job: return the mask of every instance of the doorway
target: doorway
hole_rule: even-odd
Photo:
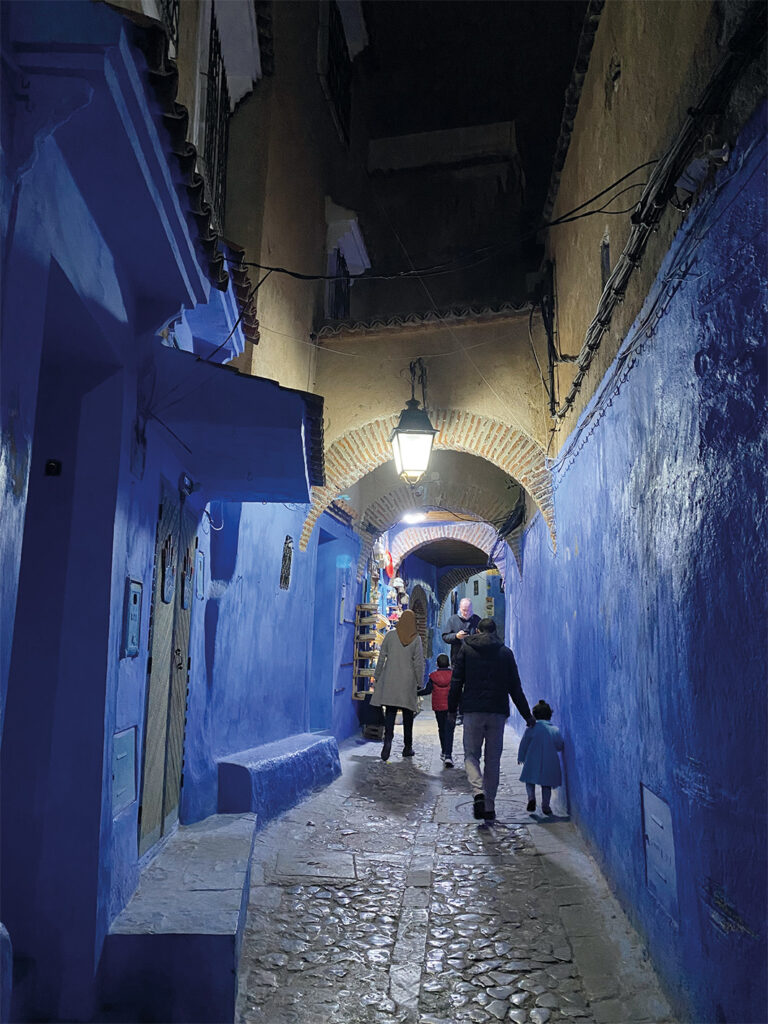
[[[138,828],[140,856],[157,843],[172,827],[178,819],[181,788],[183,781],[183,750],[190,668],[189,643],[196,541],[196,519],[184,508],[181,495],[165,482],[162,487],[156,535],[150,627],[148,673]]]

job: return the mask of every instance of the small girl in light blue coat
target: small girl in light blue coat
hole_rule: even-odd
[[[564,749],[564,741],[557,727],[551,724],[552,710],[547,701],[541,700],[532,708],[532,714],[537,721],[534,727],[526,729],[520,744],[518,754],[518,763],[525,764],[520,777],[525,783],[528,797],[527,812],[536,810],[535,786],[540,784],[542,792],[542,812],[546,815],[551,815],[550,801],[552,789],[560,786],[562,781],[561,770],[557,752]]]

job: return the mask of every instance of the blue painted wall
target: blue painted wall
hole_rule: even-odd
[[[325,514],[319,521],[313,540],[318,545],[313,597],[314,606],[311,667],[308,682],[309,708],[309,727],[312,731],[329,730],[338,739],[343,739],[355,732],[359,726],[358,705],[351,699],[356,605],[362,601],[362,583],[356,580],[356,560],[359,555],[359,541],[354,531]]]
[[[197,602],[191,637],[192,674],[185,745],[185,777],[181,813],[183,822],[195,821],[217,811],[217,758],[310,730],[331,731],[340,740],[358,728],[351,692],[351,655],[358,587],[354,575],[360,543],[353,531],[326,516],[321,518],[306,552],[300,552],[298,542],[306,512],[305,506],[213,502],[202,523],[199,541],[206,562],[205,599]],[[282,556],[286,535],[294,540],[290,585],[287,590],[279,588]],[[315,588],[320,583],[322,601],[316,601]],[[343,619],[340,623],[342,593],[345,597]]]
[[[180,204],[179,171],[169,159],[157,105],[142,83],[143,59],[130,41],[130,25],[120,14],[92,2],[44,4],[26,2],[3,5],[3,51],[22,61],[38,48],[45,56],[33,75],[3,63],[5,103],[0,104],[0,222],[4,238],[0,416],[0,708],[2,713],[2,911],[16,958],[12,1019],[90,1020],[103,937],[139,882],[137,798],[121,811],[113,810],[113,735],[135,729],[135,783],[138,796],[144,731],[148,641],[157,513],[163,482],[173,491],[185,466],[164,423],[146,416],[158,327],[175,311],[195,308],[196,333],[210,342],[221,328],[222,304],[216,301],[207,322],[205,259],[195,252],[196,224]],[[187,759],[181,814],[188,822],[213,811],[214,756],[304,730],[309,724],[308,670],[313,642],[316,540],[305,554],[297,550],[303,511],[278,505],[213,506],[217,534],[202,511],[210,495],[196,490],[187,500],[206,559],[203,593],[192,602]],[[121,658],[124,585],[128,575],[144,584],[139,657]],[[328,727],[341,737],[356,728],[356,714],[342,674],[321,681],[332,693]],[[359,542],[344,527],[326,524],[343,562],[336,579],[353,580]],[[296,539],[291,590],[278,589],[284,535]],[[340,661],[351,626],[342,624],[333,644]],[[0,982],[7,1003],[7,942],[2,942]],[[60,476],[45,476],[45,460],[61,460]]]
[[[509,557],[507,587],[512,640],[527,693],[550,700],[566,741],[565,757],[572,812],[647,942],[656,965],[683,1018],[700,1022],[764,1022],[766,1018],[766,700],[766,454],[766,337],[765,110],[745,131],[730,163],[682,226],[644,311],[658,294],[672,295],[650,338],[634,334],[639,342],[614,383],[582,418],[574,446],[566,445],[554,472],[558,553],[552,552],[546,526],[538,516],[524,537],[522,581]],[[640,784],[644,784],[671,807],[679,916],[672,921],[646,887]],[[677,273],[679,256],[691,256],[688,272]]]

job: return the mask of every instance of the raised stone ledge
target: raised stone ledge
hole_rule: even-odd
[[[100,1021],[232,1022],[237,998],[237,973],[250,884],[251,861],[257,820],[253,813],[234,816],[215,815],[193,825],[181,827],[142,874],[138,889],[112,926],[106,942],[102,970],[102,1005]]]
[[[255,812],[262,824],[295,805],[316,788],[328,784],[342,773],[337,742],[331,734],[303,733],[258,747],[235,753],[219,760],[218,779],[218,810],[223,813]]]

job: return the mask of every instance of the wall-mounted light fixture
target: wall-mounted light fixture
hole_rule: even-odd
[[[427,517],[426,512],[411,511],[403,514],[400,521],[409,524],[413,524],[425,521]]]
[[[426,410],[426,369],[421,358],[410,363],[412,397],[406,403],[406,408],[402,410],[399,421],[390,438],[397,473],[406,483],[415,484],[427,471],[434,438],[437,432],[432,425]],[[415,399],[416,376],[418,371],[422,392],[422,408],[419,408],[419,401]]]

